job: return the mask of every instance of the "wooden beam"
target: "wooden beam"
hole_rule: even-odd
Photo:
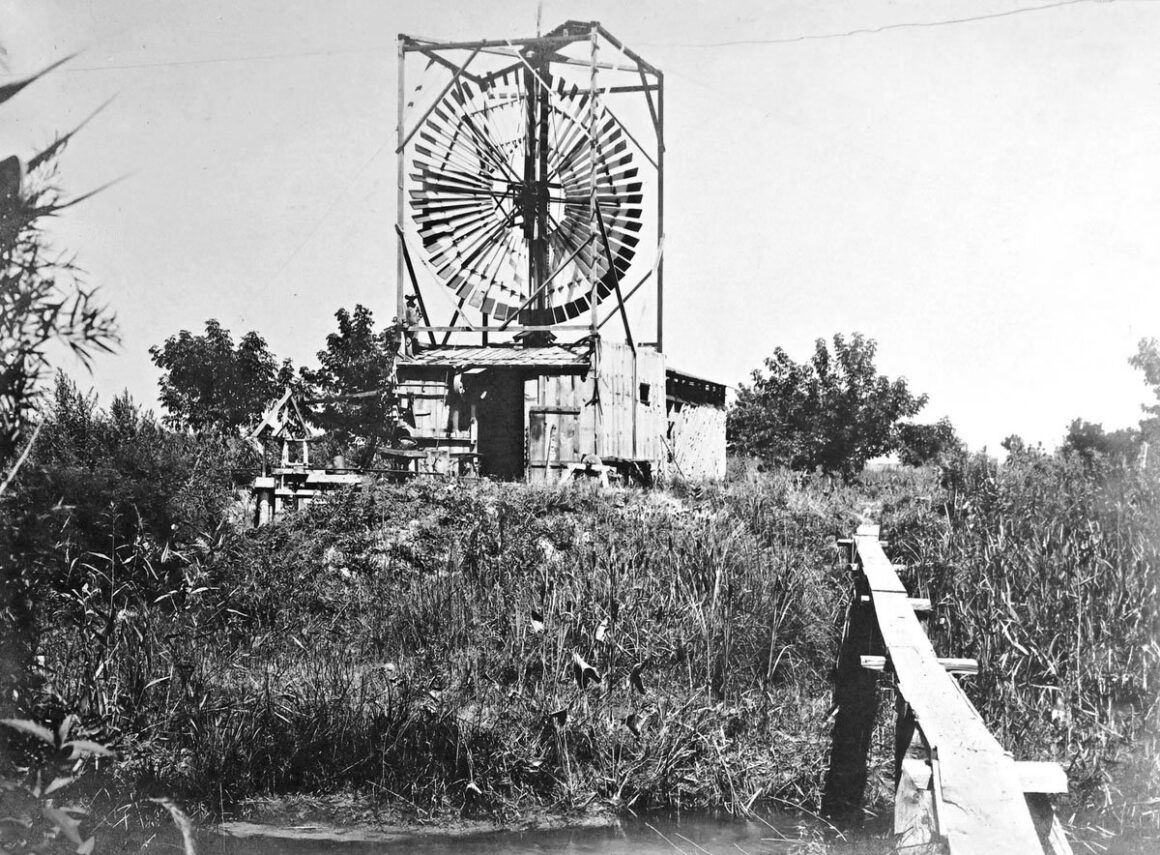
[[[657,136],[658,145],[662,144],[661,136],[662,130],[655,102],[652,96],[652,91],[659,88],[659,86],[648,87],[644,70],[640,68],[640,76],[645,94],[651,118],[654,126],[654,130]]]
[[[877,709],[877,674],[861,667],[861,658],[875,642],[878,635],[872,606],[863,604],[857,596],[849,605],[836,669],[833,700],[836,712],[831,738],[831,756],[823,791],[822,813],[843,823],[859,824],[863,817],[862,805],[868,776],[867,762]]]
[[[861,527],[855,537],[857,554],[873,603],[877,626],[883,638],[899,688],[911,708],[930,749],[933,774],[934,807],[940,833],[946,837],[951,853],[985,853],[989,855],[1024,855],[1040,851],[1039,838],[1027,808],[1014,760],[1004,752],[960,687],[940,663],[889,560],[882,551],[876,526]]]
[[[1015,767],[1022,791],[1026,794],[1043,794],[1048,795],[1065,794],[1069,791],[1066,773],[1058,763],[1047,761],[1015,761]],[[925,787],[930,785],[931,769],[927,766],[924,778],[918,781],[919,785]]]
[[[501,331],[500,327],[490,326],[451,326],[426,325],[411,327],[415,332],[474,332],[493,333]],[[533,331],[566,331],[589,330],[589,325],[514,325],[505,330],[510,332]]]
[[[930,787],[931,771],[926,761],[907,757],[903,761],[896,792],[893,830],[895,838],[895,851],[918,855],[934,855],[941,850],[934,810],[933,793]]]
[[[965,658],[938,658],[938,663],[949,673],[963,675],[974,675],[979,672],[978,660]],[[886,656],[875,656],[863,655],[860,660],[863,668],[874,671],[884,671],[888,660]]]
[[[551,274],[517,309],[499,328],[499,332],[506,330],[519,315],[524,310],[542,294],[555,278],[591,242],[594,236],[590,234]]]
[[[926,614],[932,611],[932,604],[930,598],[918,598],[908,597],[908,602],[917,614]],[[871,598],[868,594],[861,597],[862,601],[867,603],[871,602]]]
[[[404,53],[413,50],[418,50],[433,61],[443,66],[454,73],[458,66],[435,51],[424,48],[409,48],[405,47],[401,49]],[[477,85],[482,85],[481,80],[478,76],[465,71],[463,76]]]
[[[638,65],[638,69],[650,71],[654,76],[659,76],[660,72],[656,68],[646,61],[638,54],[629,48],[601,25],[597,25],[597,30],[601,36],[611,43],[622,53]]]
[[[1016,761],[1016,769],[1019,780],[1024,793],[1059,794],[1065,794],[1069,792],[1067,775],[1060,764],[1049,761]]]
[[[465,74],[467,67],[480,51],[475,50],[462,65],[458,67],[451,78],[437,97],[432,102],[399,144],[396,149],[396,154],[401,153],[409,142],[422,126],[425,121],[438,106],[449,91],[455,86],[461,75]]]
[[[652,156],[624,124],[615,113],[609,112],[608,115],[628,138],[633,142],[637,149],[655,169],[660,170],[657,160],[652,157]]]
[[[399,241],[399,248],[412,283],[413,291],[418,301],[422,317],[425,325],[430,326],[430,319],[428,315],[409,252],[405,242],[404,231],[400,225],[396,224],[396,230]],[[429,342],[432,347],[436,346],[436,340],[433,332],[428,330]],[[405,316],[400,316],[397,320],[405,326]],[[403,333],[406,335],[406,328]]]
[[[1035,794],[1029,793],[1026,797],[1027,804],[1038,833],[1042,842],[1044,855],[1072,855],[1072,851],[1061,823],[1052,805],[1049,797],[1045,794]]]
[[[625,300],[621,291],[619,277],[619,272],[616,267],[612,255],[603,217],[598,205],[596,211],[598,224],[609,272],[613,279],[614,288],[624,326],[627,343],[635,356],[636,350],[625,305]]]
[[[570,43],[588,39],[588,32],[581,35],[569,36],[545,36],[510,39],[499,39],[453,42],[440,42],[435,40],[403,35],[398,36],[403,42],[405,51],[435,52],[449,50],[481,49],[495,47],[538,46],[543,47],[564,46]]]

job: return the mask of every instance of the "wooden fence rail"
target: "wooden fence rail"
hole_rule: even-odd
[[[975,673],[979,666],[970,660],[938,658],[915,612],[929,611],[929,602],[910,598],[880,544],[878,526],[862,525],[851,540],[843,542],[855,584],[836,673],[834,698],[837,709],[823,808],[838,819],[860,816],[867,775],[867,762],[877,709],[878,676],[886,670],[894,675],[896,718],[895,751],[896,793],[894,827],[899,852],[914,853],[948,850],[951,855],[1026,855],[1037,852],[1061,855],[1072,853],[1048,797],[1053,793],[1066,792],[1066,775],[1055,763],[1019,763],[1001,747],[956,681],[955,673]]]

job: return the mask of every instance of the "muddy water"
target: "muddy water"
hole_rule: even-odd
[[[431,832],[422,834],[346,831],[306,826],[279,829],[276,837],[262,835],[239,837],[206,832],[199,834],[198,855],[393,855],[406,852],[418,855],[635,855],[817,855],[886,855],[894,852],[889,836],[881,832],[848,832],[843,838],[827,837],[821,824],[793,816],[767,816],[764,822],[741,822],[698,815],[680,817],[623,818],[608,826],[544,830],[458,834]],[[1101,837],[1095,849],[1073,841],[1075,852],[1098,851],[1108,855],[1154,855],[1160,851],[1160,841],[1151,835],[1147,837]],[[156,855],[183,855],[180,837],[166,829],[141,851]]]
[[[257,837],[209,840],[199,847],[202,855],[391,855],[398,852],[419,855],[621,855],[739,855],[884,855],[892,850],[889,840],[865,834],[856,840],[823,842],[822,828],[804,824],[798,817],[769,817],[765,823],[687,816],[680,818],[621,819],[611,826],[601,827],[456,835],[389,836],[371,841],[361,841],[320,839],[305,829],[302,837]]]

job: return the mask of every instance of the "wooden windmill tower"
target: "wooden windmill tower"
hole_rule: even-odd
[[[445,42],[399,36],[397,315],[407,323],[406,354],[398,366],[402,412],[410,414],[412,436],[438,468],[477,466],[486,475],[554,480],[593,462],[653,474],[666,461],[667,410],[663,334],[663,74],[596,23],[571,21],[533,38]]]

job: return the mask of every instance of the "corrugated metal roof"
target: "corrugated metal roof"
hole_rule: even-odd
[[[496,367],[514,367],[569,372],[578,372],[586,370],[590,363],[587,349],[574,351],[560,346],[528,347],[518,346],[481,346],[477,347],[439,347],[419,352],[409,359],[398,364],[400,369],[412,366],[447,368],[457,370]]]

